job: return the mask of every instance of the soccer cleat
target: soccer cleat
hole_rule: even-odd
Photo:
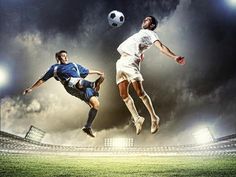
[[[93,133],[91,128],[83,127],[82,129],[85,133],[91,137],[95,137],[95,135]]]
[[[151,128],[151,133],[154,134],[159,130],[159,125],[160,119],[158,116],[157,119],[154,121],[152,121]]]
[[[136,128],[136,134],[139,135],[142,129],[142,125],[145,119],[143,117],[139,117],[134,123]]]
[[[99,91],[100,90],[100,86],[104,80],[104,76],[100,76],[95,82],[95,89],[94,87],[95,91]]]

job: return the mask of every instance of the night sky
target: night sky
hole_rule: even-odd
[[[1,130],[23,136],[31,124],[47,132],[44,142],[48,143],[78,145],[93,145],[101,144],[104,137],[134,137],[137,144],[153,144],[157,145],[186,144],[194,142],[192,135],[198,128],[207,126],[215,137],[219,137],[236,133],[236,61],[236,5],[230,4],[230,0],[141,0],[115,0],[111,1],[105,0],[43,0],[0,0],[0,71],[3,67],[8,74],[8,82],[0,85],[1,107]],[[150,129],[150,116],[141,101],[131,89],[131,93],[140,114],[146,118],[142,132],[139,136],[135,135],[135,130],[130,121],[130,115],[119,95],[115,80],[115,62],[120,57],[116,49],[120,43],[140,29],[142,21],[147,15],[153,15],[158,19],[159,24],[156,30],[159,35],[161,41],[178,55],[186,56],[186,65],[180,66],[167,57],[160,53],[159,49],[153,47],[145,53],[145,58],[141,68],[144,79],[144,88],[151,98],[157,113],[161,119],[161,128],[159,133],[151,136]],[[106,80],[100,91],[100,98],[101,106],[93,127],[97,133],[97,138],[92,140],[82,133],[81,128],[86,120],[89,107],[81,101],[71,96],[66,92],[61,84],[52,78],[41,87],[33,91],[30,95],[22,96],[22,91],[31,85],[43,74],[47,71],[48,67],[55,63],[54,53],[62,49],[67,50],[69,54],[69,60],[93,69],[104,71],[106,76]],[[120,28],[112,28],[108,25],[107,18],[108,13],[115,9],[121,11],[125,17],[125,22]],[[87,80],[93,80],[97,78],[89,76]]]

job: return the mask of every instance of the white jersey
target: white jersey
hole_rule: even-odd
[[[117,49],[117,50],[121,55],[124,53],[134,56],[138,57],[146,50],[151,47],[153,43],[157,40],[159,40],[159,38],[156,32],[151,30],[145,29],[141,29],[140,31],[131,36],[122,43],[121,43]]]

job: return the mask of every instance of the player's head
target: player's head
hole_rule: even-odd
[[[143,20],[142,25],[143,30],[144,29],[155,30],[158,24],[158,22],[155,17],[151,16],[148,16]]]
[[[57,63],[66,64],[68,61],[67,51],[63,50],[60,51],[55,54],[55,56]]]

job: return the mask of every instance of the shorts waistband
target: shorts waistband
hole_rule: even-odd
[[[68,85],[69,82],[71,78],[67,78],[69,79],[59,81],[63,84],[61,85]]]

